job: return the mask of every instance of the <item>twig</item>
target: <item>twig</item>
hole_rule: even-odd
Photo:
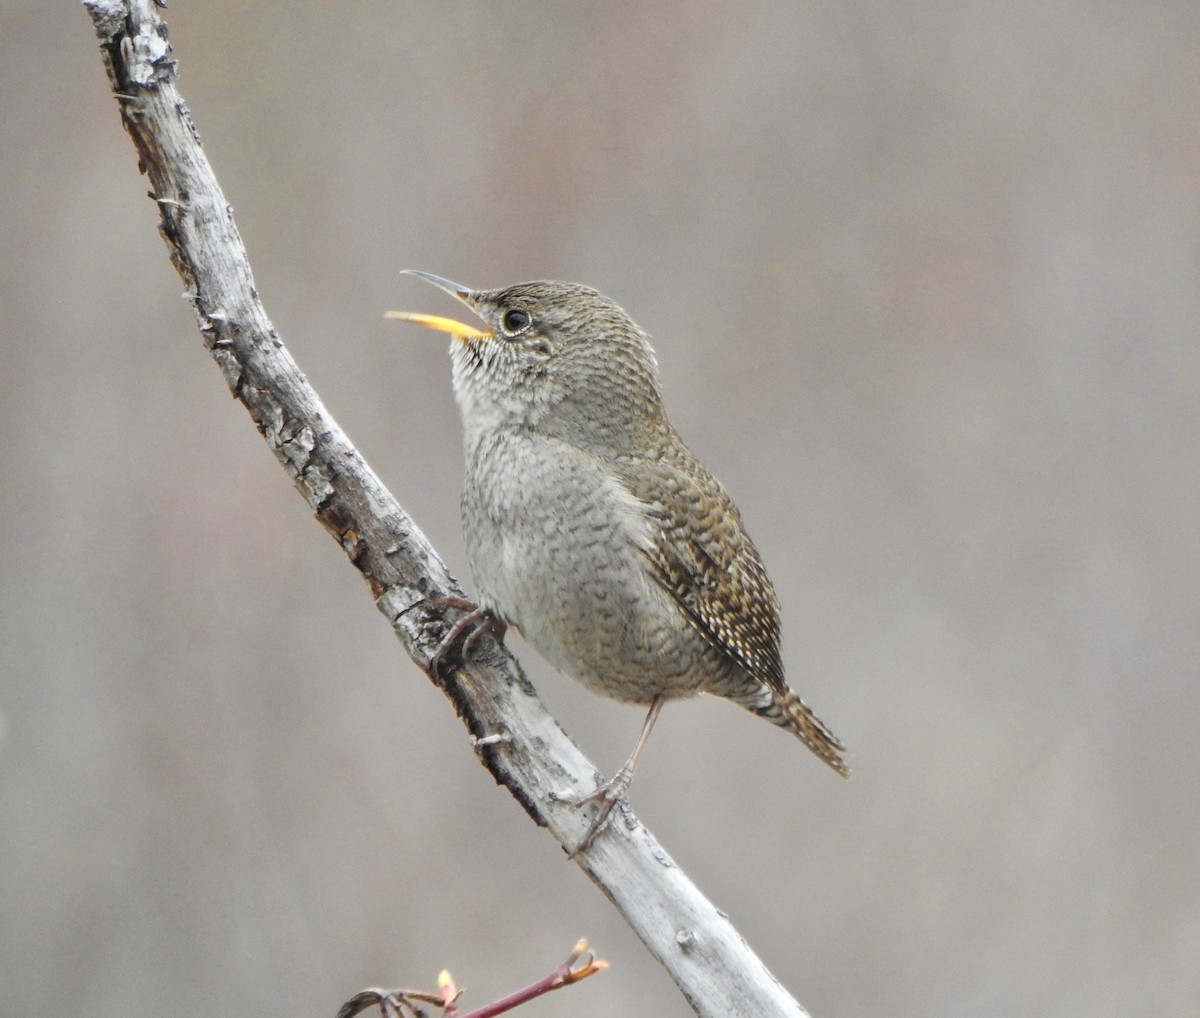
[[[568,958],[547,976],[505,997],[466,1014],[458,1015],[453,1009],[454,1003],[458,998],[458,992],[447,972],[443,972],[444,979],[439,979],[440,986],[450,997],[450,1004],[446,1012],[447,1018],[492,1018],[546,993],[574,984],[590,976],[608,970],[608,963],[601,959],[596,959],[588,949],[586,940],[581,939],[575,946]]]
[[[594,789],[598,773],[542,707],[511,655],[488,633],[475,642],[470,662],[440,676],[429,670],[430,659],[461,610],[452,606],[463,595],[425,537],[379,481],[326,410],[285,348],[263,309],[232,214],[203,151],[192,118],[175,86],[176,68],[155,0],[84,0],[96,28],[116,105],[150,183],[170,257],[186,286],[206,347],[300,492],[367,581],[380,611],[387,617],[412,659],[445,691],[468,728],[483,764],[565,848],[579,843],[588,819],[568,803]],[[687,879],[643,825],[626,809],[577,860],[670,974],[696,1012],[703,1016],[802,1016],[806,1013],[783,989],[723,915]]]
[[[361,991],[344,1004],[336,1018],[352,1018],[367,1007],[378,1005],[384,1018],[402,1018],[406,1012],[413,1018],[422,1014],[417,1003],[441,1006],[444,1018],[492,1018],[546,993],[581,981],[589,976],[608,970],[608,962],[595,958],[583,939],[577,942],[568,958],[545,977],[503,998],[464,1014],[458,1013],[457,1006],[461,993],[449,971],[445,970],[439,975],[437,992],[409,990],[385,990],[374,988]]]
[[[466,1013],[460,1013],[456,1007],[461,993],[449,971],[445,970],[439,975],[437,992],[406,990],[384,990],[373,988],[362,991],[347,1001],[339,1011],[336,1018],[352,1018],[367,1007],[379,1005],[383,1018],[403,1018],[406,1011],[410,1016],[422,1015],[417,1003],[433,1004],[441,1007],[444,1018],[493,1018],[547,993],[579,982],[590,976],[608,970],[608,962],[595,958],[582,938],[576,944],[568,958],[547,975],[531,984],[507,996]]]

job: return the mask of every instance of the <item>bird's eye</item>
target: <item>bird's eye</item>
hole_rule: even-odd
[[[506,311],[502,320],[503,330],[510,335],[515,335],[521,332],[531,324],[531,315],[526,311],[519,308],[513,308]]]

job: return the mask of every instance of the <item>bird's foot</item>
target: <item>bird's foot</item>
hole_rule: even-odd
[[[489,629],[502,641],[508,626],[490,610],[476,605],[467,599],[455,596],[446,596],[436,599],[434,603],[456,607],[467,612],[457,620],[440,642],[430,658],[429,671],[434,675],[440,675],[451,654],[455,653],[460,661],[466,656],[471,646],[483,632]]]
[[[575,801],[573,805],[580,807],[592,802],[599,802],[598,809],[582,839],[568,854],[568,859],[572,859],[589,848],[596,835],[605,824],[617,803],[623,799],[632,779],[633,771],[627,764],[611,779],[587,795]]]
[[[568,858],[573,858],[589,847],[593,839],[609,817],[615,804],[623,798],[631,782],[638,760],[658,716],[665,702],[665,697],[659,693],[653,697],[639,738],[629,758],[612,779],[574,804],[578,806],[594,801],[601,802],[598,811],[580,843],[569,853]]]

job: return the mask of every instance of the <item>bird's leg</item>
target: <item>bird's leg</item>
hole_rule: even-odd
[[[430,659],[429,670],[435,676],[440,674],[447,654],[454,650],[456,645],[461,641],[458,651],[460,659],[465,657],[471,646],[484,630],[491,629],[499,639],[503,639],[507,625],[490,610],[476,605],[465,598],[454,596],[446,596],[436,599],[435,603],[463,609],[466,613],[458,619],[438,645]]]
[[[636,765],[665,701],[663,695],[657,695],[651,702],[641,733],[631,754],[623,766],[610,780],[576,802],[577,807],[597,800],[600,804],[597,813],[579,844],[570,852],[568,858],[573,858],[588,847],[609,816],[616,802],[623,797],[630,786]]]

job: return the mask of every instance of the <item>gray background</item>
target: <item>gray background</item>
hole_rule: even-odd
[[[1199,747],[1200,8],[1192,3],[498,3],[181,3],[168,12],[185,94],[235,212],[273,322],[337,418],[469,587],[456,516],[461,457],[443,338],[381,319],[386,307],[451,313],[449,300],[396,270],[418,266],[481,287],[540,277],[578,278],[618,298],[656,338],[673,420],[739,502],[785,604],[785,659],[793,683],[852,748],[856,777],[843,784],[791,740],[728,704],[704,700],[667,709],[632,790],[635,809],[815,1016],[1184,1015],[1200,996]],[[4,1013],[329,1015],[362,985],[428,985],[450,965],[476,1006],[543,973],[585,934],[614,970],[522,1014],[686,1016],[687,1006],[604,900],[478,765],[448,704],[403,656],[354,571],[308,513],[203,351],[105,82],[88,20],[76,4],[16,4],[0,14],[0,337],[0,716],[0,982]],[[554,676],[513,640],[552,709],[605,770],[619,765],[641,718]]]

